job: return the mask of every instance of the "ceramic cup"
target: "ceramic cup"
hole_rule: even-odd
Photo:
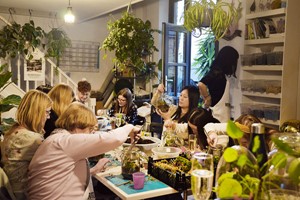
[[[134,189],[139,190],[139,189],[143,189],[144,187],[145,177],[145,173],[141,172],[136,172],[132,174],[133,179]]]

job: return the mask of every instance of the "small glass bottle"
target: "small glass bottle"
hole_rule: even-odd
[[[262,167],[264,164],[268,159],[268,153],[265,138],[265,128],[263,124],[261,123],[253,123],[251,126],[251,134],[250,143],[248,148],[255,156],[260,167]]]

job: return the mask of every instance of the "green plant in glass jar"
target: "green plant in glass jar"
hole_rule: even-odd
[[[132,173],[141,171],[140,170],[140,165],[141,167],[140,158],[139,149],[135,147],[129,152],[128,151],[130,147],[128,148],[124,148],[123,154],[122,157],[122,168],[121,166],[122,172],[122,176],[126,179],[132,179]]]

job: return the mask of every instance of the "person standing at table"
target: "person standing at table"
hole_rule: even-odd
[[[29,178],[28,189],[29,199],[33,200],[50,199],[72,199],[77,200],[87,199],[89,194],[84,192],[91,186],[90,175],[90,171],[86,158],[91,157],[105,153],[116,148],[124,143],[130,134],[132,141],[138,139],[137,135],[140,130],[130,124],[126,125],[108,132],[104,132],[100,134],[94,134],[94,127],[97,122],[97,119],[91,110],[79,102],[73,102],[67,109],[58,119],[56,122],[57,129],[42,143],[36,152],[29,166]]]
[[[90,96],[91,90],[91,84],[87,81],[83,79],[84,80],[79,81],[77,87],[77,98],[76,96],[77,101],[84,104],[88,103],[88,100]]]
[[[131,124],[136,125],[138,119],[137,114],[137,107],[132,98],[132,93],[129,88],[124,88],[120,90],[117,95],[117,99],[114,102],[111,108],[108,112],[109,112],[109,116],[112,117],[116,115],[114,114],[121,113],[125,114],[125,122]]]
[[[221,122],[227,122],[230,118],[230,109],[229,88],[230,90],[228,78],[232,76],[236,79],[236,73],[237,65],[239,54],[235,48],[229,46],[225,46],[220,50],[212,64],[209,72],[199,81],[198,85],[201,96],[204,102],[203,107],[212,111],[212,115]]]
[[[52,109],[50,114],[50,118],[46,121],[44,129],[45,133],[44,137],[47,138],[55,128],[56,128],[55,123],[58,118],[67,108],[74,100],[75,96],[72,88],[69,86],[65,84],[61,83],[52,88],[48,94],[48,96],[52,99],[53,103]]]
[[[37,90],[31,90],[25,94],[20,103],[16,112],[16,124],[11,127],[9,131],[5,134],[4,139],[1,145],[2,159],[3,169],[8,177],[14,193],[17,199],[20,200],[27,199],[26,191],[27,191],[28,166],[34,154],[43,140],[43,136],[44,132],[43,128],[46,121],[50,116],[52,101],[45,93]]]

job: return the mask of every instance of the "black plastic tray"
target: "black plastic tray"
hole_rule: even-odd
[[[165,170],[154,165],[154,163],[164,160],[170,161],[175,159],[177,158],[171,158],[165,159],[155,160],[154,161],[152,157],[149,157],[148,166],[148,174],[163,182],[176,190],[181,192],[190,188],[191,188],[191,176],[184,173],[176,172],[178,173],[173,173],[169,171]]]

